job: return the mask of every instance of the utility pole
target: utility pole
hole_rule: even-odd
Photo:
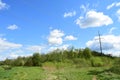
[[[101,54],[102,54],[102,45],[101,40],[101,36],[98,30],[99,41]]]

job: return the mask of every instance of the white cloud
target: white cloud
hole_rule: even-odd
[[[118,17],[118,21],[120,21],[120,9],[118,9],[116,13],[117,17]]]
[[[58,46],[50,47],[48,51],[53,51],[57,49],[63,50],[67,50],[69,46],[70,45],[64,44],[66,45]]]
[[[89,4],[85,5],[81,5],[80,8],[83,9],[84,13],[85,12],[89,10],[88,6],[89,8]]]
[[[89,11],[88,11],[84,17],[80,17],[76,20],[76,24],[80,26],[82,28],[95,27],[99,27],[105,25],[106,26],[113,23],[112,19],[108,16],[103,14],[103,12],[97,12],[93,10]]]
[[[15,50],[9,51],[9,53],[5,55],[2,55],[5,57],[9,59],[14,59],[18,57],[25,57],[33,55],[29,53],[28,55],[23,49],[17,49]]]
[[[9,26],[6,28],[10,30],[14,30],[18,29],[18,26],[14,24]]]
[[[77,38],[71,35],[67,36],[66,35],[65,40],[77,40]]]
[[[115,6],[116,3],[113,3],[109,5],[108,4],[107,9],[110,9]]]
[[[109,53],[115,56],[118,55],[120,55],[120,34],[119,36],[111,35],[105,35],[101,36],[102,40],[101,38],[102,45],[102,49],[107,53]],[[86,43],[87,47],[90,47],[91,49],[99,51],[99,41],[95,39],[98,39],[98,36],[96,36],[92,39],[94,40],[91,40]],[[112,52],[114,53],[111,53]],[[118,52],[119,52],[119,53],[118,54]]]
[[[116,27],[112,27],[109,31],[109,34],[112,34],[113,30],[118,29]]]
[[[14,53],[10,53],[9,57],[8,55],[7,58],[12,59],[14,59],[20,56],[20,55]]]
[[[0,61],[2,61],[6,59],[7,58],[1,55],[0,57]]]
[[[114,7],[119,7],[120,6],[120,2],[115,2],[113,3],[109,5],[108,5],[106,9],[108,9],[108,10]]]
[[[72,17],[76,15],[76,11],[72,11],[74,12],[68,12],[66,13],[65,11],[64,15],[64,18],[68,17]]]
[[[1,52],[12,49],[16,49],[22,47],[22,45],[21,44],[17,44],[15,43],[9,42],[4,38],[0,38],[0,52]]]
[[[33,45],[35,46],[31,46],[27,47],[27,51],[28,50],[35,52],[42,52],[40,51],[44,48],[43,47],[38,45]]]
[[[116,7],[119,7],[120,6],[120,2],[117,2],[116,5]]]
[[[8,5],[5,3],[1,1],[3,0],[0,0],[0,10],[8,8]]]
[[[79,7],[84,10],[85,13],[87,10],[85,6],[83,5],[82,5]]]
[[[63,43],[63,39],[62,38],[64,35],[65,34],[61,31],[57,29],[55,29],[51,31],[49,36],[48,39],[49,44],[54,45],[61,45]]]

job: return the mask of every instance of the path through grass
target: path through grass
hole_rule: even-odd
[[[109,68],[101,67],[86,67],[82,68],[70,67],[66,67],[58,68],[51,66],[53,67],[49,67],[45,66],[47,67],[14,67],[10,70],[4,70],[1,66],[0,69],[0,80],[120,80],[120,75],[114,74],[106,70]]]

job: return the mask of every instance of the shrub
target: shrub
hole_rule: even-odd
[[[91,52],[92,51],[88,48],[85,48],[83,51],[83,55],[82,56],[86,59],[90,59],[92,55]]]
[[[5,65],[1,67],[5,70],[11,70],[13,68],[11,66]]]
[[[97,57],[93,57],[92,59],[91,57],[91,63],[92,67],[100,67],[104,66],[104,64],[101,58]]]
[[[75,64],[77,68],[86,67],[87,67],[91,66],[90,61],[83,58],[79,59],[81,58],[75,58],[77,59],[73,59],[73,63]]]
[[[114,66],[110,68],[110,71],[117,74],[120,74],[120,66]]]
[[[120,74],[120,58],[116,60],[114,64],[110,69],[111,72],[118,74]]]

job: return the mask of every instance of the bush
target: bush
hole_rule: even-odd
[[[85,48],[83,51],[83,53],[82,57],[84,57],[86,59],[90,59],[92,57],[91,50],[89,48]]]
[[[100,67],[104,66],[104,64],[101,58],[97,57],[93,57],[91,60],[91,63],[92,67]]]
[[[74,65],[75,64],[77,68],[86,67],[87,67],[91,66],[90,61],[83,58],[82,59],[78,58],[74,59],[73,60]]]
[[[5,65],[1,67],[5,70],[11,70],[13,68],[11,66]]]
[[[113,59],[112,59],[109,57],[101,57],[102,61],[103,63],[104,61],[104,66],[109,66],[109,67],[113,65]]]
[[[120,66],[114,66],[110,68],[110,71],[117,74],[120,74]]]
[[[114,64],[110,69],[111,72],[118,74],[120,74],[120,58],[116,60]]]

